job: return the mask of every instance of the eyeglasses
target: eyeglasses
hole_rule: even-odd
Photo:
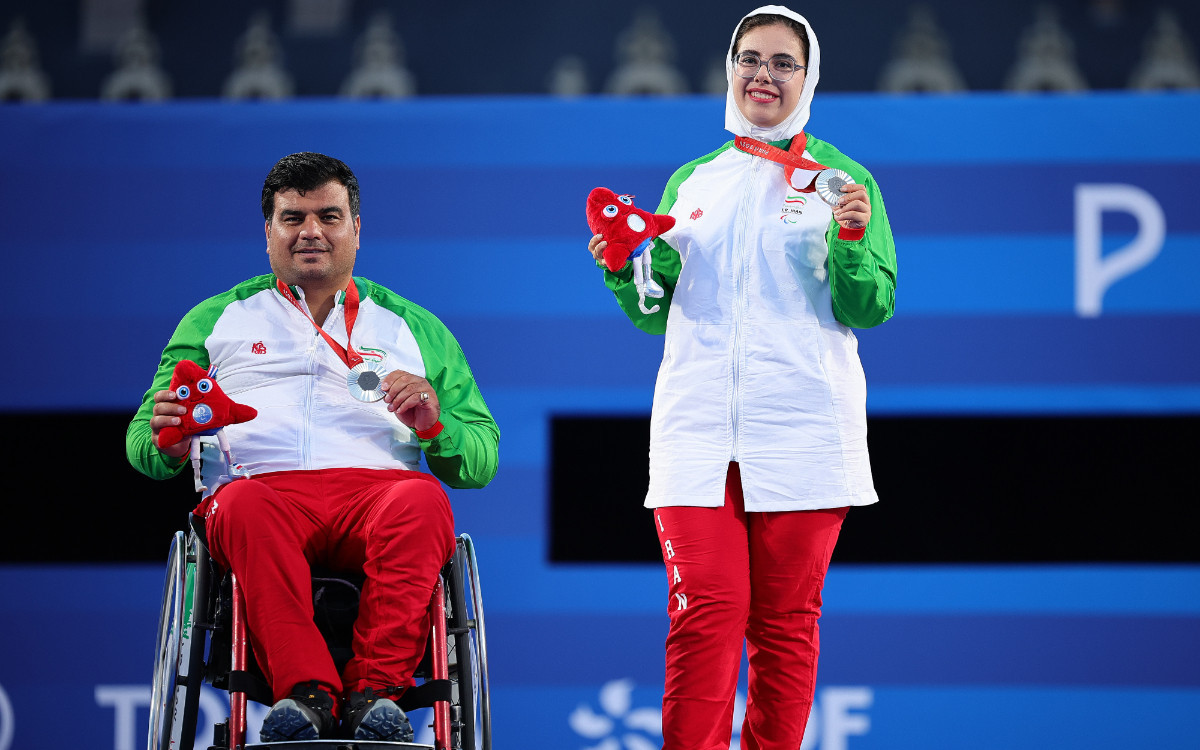
[[[760,68],[765,64],[769,75],[775,82],[785,82],[791,79],[797,70],[805,70],[806,66],[798,65],[796,60],[792,56],[780,54],[773,56],[767,60],[763,60],[759,55],[751,52],[745,52],[734,55],[734,70],[740,77],[748,79],[756,76]]]

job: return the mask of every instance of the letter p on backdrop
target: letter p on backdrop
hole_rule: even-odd
[[[1157,200],[1142,188],[1126,184],[1077,184],[1075,192],[1075,237],[1076,259],[1075,310],[1080,317],[1098,317],[1101,313],[1104,293],[1118,280],[1148,265],[1160,253],[1166,233],[1165,216]],[[1106,211],[1119,211],[1131,214],[1137,219],[1138,232],[1130,243],[1106,255],[1102,251],[1102,214]]]

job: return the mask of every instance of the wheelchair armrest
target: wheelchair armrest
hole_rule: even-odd
[[[205,521],[206,519],[193,513],[189,513],[188,520],[188,524],[191,531],[195,533],[206,554],[209,553],[209,547],[207,539]]]

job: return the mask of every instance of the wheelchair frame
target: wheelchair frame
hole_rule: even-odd
[[[406,692],[399,703],[406,711],[432,705],[435,745],[378,741],[338,740],[246,744],[246,700],[256,699],[244,614],[244,601],[236,577],[229,573],[228,601],[222,601],[222,587],[211,585],[218,572],[210,557],[202,534],[193,518],[189,532],[177,531],[171,542],[157,636],[147,750],[193,750],[203,682],[223,686],[230,694],[230,713],[225,724],[215,724],[213,750],[285,747],[298,750],[338,748],[342,750],[395,747],[441,750],[491,750],[490,704],[484,616],[474,544],[467,533],[456,537],[455,552],[440,573],[431,601],[431,633],[426,655],[415,676],[424,678],[424,682]],[[214,634],[228,639],[230,650],[227,655],[214,646]],[[227,656],[231,671],[224,673],[217,665]]]

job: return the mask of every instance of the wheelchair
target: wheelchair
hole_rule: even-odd
[[[453,556],[441,570],[430,604],[431,631],[424,656],[416,671],[417,685],[408,689],[397,702],[405,712],[431,706],[434,745],[385,741],[325,740],[246,744],[246,701],[271,704],[272,694],[251,653],[245,622],[242,592],[235,575],[220,571],[209,555],[202,520],[191,516],[187,533],[178,530],[171,542],[157,635],[147,750],[192,750],[195,742],[201,689],[204,681],[230,693],[230,711],[225,722],[215,724],[213,745],[207,750],[243,750],[274,747],[301,750],[324,748],[343,750],[401,747],[425,750],[491,750],[491,730],[484,615],[474,546],[469,534],[458,535]],[[361,580],[313,572],[314,618],[340,670],[351,657],[352,630]]]

